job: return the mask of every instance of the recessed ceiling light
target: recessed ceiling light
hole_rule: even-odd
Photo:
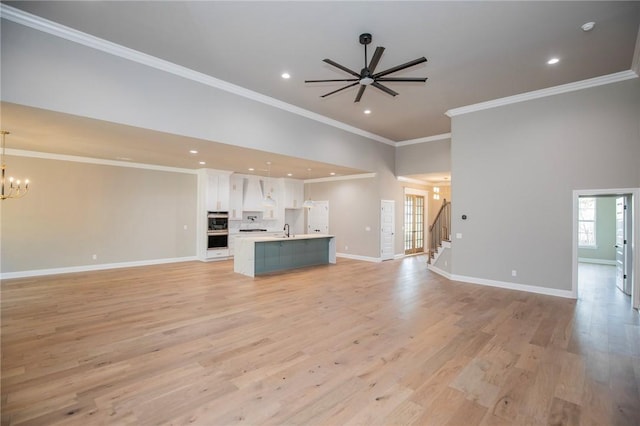
[[[331,172],[330,175],[333,176],[336,174],[335,172]]]
[[[189,152],[192,154],[196,154],[199,152],[196,150],[190,150]]]
[[[288,176],[290,177],[294,175],[291,173],[287,173],[287,177]]]
[[[200,165],[204,165],[207,163],[203,161],[200,161],[199,163]]]
[[[552,58],[547,61],[547,64],[552,65],[559,63],[559,58]]]
[[[586,32],[591,31],[595,26],[595,22],[587,22],[581,26],[581,29]]]
[[[281,77],[284,79],[289,79],[291,77],[290,74],[285,72],[286,73],[281,74]]]
[[[371,110],[367,109],[365,111],[364,109],[364,114],[371,114]]]
[[[252,168],[248,168],[249,171],[253,171],[256,169]]]

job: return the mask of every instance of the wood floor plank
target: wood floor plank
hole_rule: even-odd
[[[1,425],[224,425],[237,423],[255,425],[492,425],[640,425],[640,319],[614,287],[606,292],[609,281],[594,273],[577,301],[451,281],[426,270],[424,256],[378,263],[339,259],[339,263],[252,278],[233,273],[232,262],[193,262],[6,280],[1,284]]]

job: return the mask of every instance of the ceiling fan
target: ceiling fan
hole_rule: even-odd
[[[365,59],[365,67],[358,73],[329,59],[323,59],[323,61],[352,75],[355,78],[341,79],[313,80],[305,80],[305,83],[332,82],[350,82],[352,83],[321,96],[323,98],[357,85],[361,85],[359,89],[354,102],[359,102],[367,86],[370,85],[394,97],[399,94],[381,83],[382,82],[426,82],[427,78],[409,77],[386,77],[390,74],[419,64],[427,61],[426,57],[422,57],[377,73],[373,73],[385,49],[385,48],[378,45],[368,66],[367,65],[367,45],[371,43],[372,39],[372,35],[368,33],[364,33],[359,36],[360,44],[364,45]]]

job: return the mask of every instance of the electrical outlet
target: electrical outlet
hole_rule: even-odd
[[[97,260],[97,254],[93,254],[92,257],[93,260]]]
[[[462,239],[462,233],[456,233],[456,238],[458,239]]]
[[[347,245],[345,245],[345,251],[349,251],[347,250],[349,249]]]
[[[511,273],[513,277],[516,277],[517,276],[517,272],[516,270],[512,270]]]
[[[448,261],[445,260],[444,263],[445,266],[448,266]]]

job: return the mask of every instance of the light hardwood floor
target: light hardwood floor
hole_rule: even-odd
[[[335,264],[253,279],[232,272],[232,262],[194,262],[3,281],[2,286],[2,425],[192,424],[212,425],[245,424],[387,425],[396,424],[437,425],[640,425],[640,320],[625,298],[609,288],[605,278],[581,269],[581,293],[578,301],[447,281],[426,269],[424,256],[376,264],[342,259]]]

